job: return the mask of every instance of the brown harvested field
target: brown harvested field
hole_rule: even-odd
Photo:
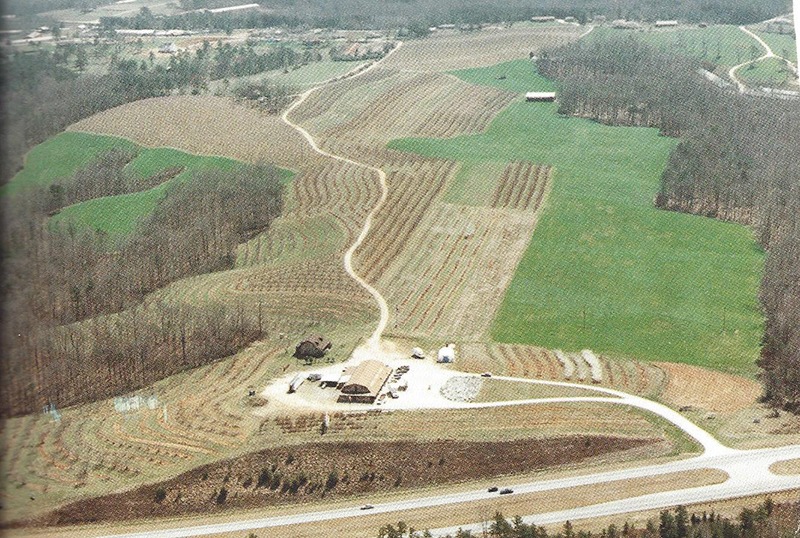
[[[481,373],[488,370],[494,374],[507,376],[578,383],[621,390],[625,392],[651,397],[659,396],[664,389],[666,378],[664,371],[652,364],[635,361],[609,358],[602,355],[598,357],[602,367],[602,383],[592,383],[589,376],[581,380],[574,376],[566,379],[563,367],[552,350],[532,346],[513,344],[493,344],[469,343],[462,346],[458,356],[456,366],[460,370],[472,373]],[[579,354],[567,353],[568,356],[577,358]]]
[[[667,384],[662,397],[668,403],[676,407],[690,406],[708,411],[723,413],[731,413],[752,406],[757,400],[761,393],[761,387],[756,381],[691,365],[672,363],[653,363],[667,373]]]
[[[486,29],[468,34],[458,33],[444,33],[405,43],[403,47],[386,60],[384,67],[415,71],[444,71],[487,66],[507,61],[528,57],[531,52],[536,53],[545,46],[554,46],[574,41],[586,29],[567,25],[536,28],[522,26],[500,29]]]
[[[291,169],[299,169],[303,163],[317,158],[303,138],[295,131],[284,124],[278,116],[268,115],[225,98],[210,96],[167,96],[133,102],[100,113],[72,125],[69,130],[84,131],[128,138],[142,145],[152,147],[171,147],[194,154],[222,156],[247,162],[268,162]]]
[[[399,441],[387,443],[354,442],[305,444],[301,446],[281,447],[259,451],[235,459],[202,466],[167,481],[141,487],[131,491],[71,503],[36,522],[41,525],[67,525],[100,521],[138,520],[148,517],[170,517],[280,504],[294,504],[318,500],[483,479],[495,476],[512,475],[561,466],[577,464],[586,459],[630,450],[660,442],[656,439],[603,436],[574,436],[568,437],[497,442],[433,441]],[[159,490],[163,491],[162,499],[156,498]]]
[[[770,471],[776,474],[783,475],[800,475],[800,459],[795,459],[791,460],[787,460],[779,462],[774,464],[770,467]]]

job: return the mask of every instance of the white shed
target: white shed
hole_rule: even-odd
[[[454,346],[451,345],[443,347],[438,351],[437,362],[442,363],[450,363],[454,362],[455,356]]]

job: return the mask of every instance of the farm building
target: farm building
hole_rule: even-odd
[[[297,358],[322,358],[328,350],[332,348],[332,343],[321,335],[310,335],[296,346],[296,350],[294,356]]]
[[[555,21],[555,17],[553,16],[535,16],[531,17],[531,22],[553,22]]]
[[[551,102],[555,101],[556,96],[556,92],[527,92],[525,95],[526,101],[531,102]]]
[[[392,372],[392,368],[381,362],[376,360],[366,360],[355,367],[349,379],[342,387],[338,402],[355,403],[373,403]]]
[[[453,363],[455,359],[455,353],[454,346],[455,345],[451,344],[443,347],[438,351],[437,358],[437,362],[442,363]]]
[[[673,28],[678,26],[678,21],[674,20],[657,20],[655,23],[655,27],[658,28]]]

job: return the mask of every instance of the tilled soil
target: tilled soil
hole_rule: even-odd
[[[475,442],[442,440],[426,442],[404,441],[382,443],[366,442],[317,443],[299,446],[268,449],[230,460],[202,466],[164,482],[143,486],[133,490],[71,503],[31,523],[46,526],[173,516],[221,511],[227,508],[250,508],[270,505],[291,504],[376,491],[396,490],[522,473],[575,463],[594,456],[632,449],[663,441],[659,439],[575,435],[544,439],[531,439],[503,442]]]

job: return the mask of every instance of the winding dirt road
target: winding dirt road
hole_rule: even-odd
[[[304,103],[311,94],[323,88],[333,81],[332,79],[306,91],[282,114],[282,120],[289,126],[296,130],[307,140],[313,151],[325,157],[348,163],[355,166],[375,172],[378,176],[381,189],[381,198],[369,213],[360,234],[344,255],[344,267],[347,274],[372,295],[380,308],[380,319],[378,325],[368,341],[367,346],[378,350],[381,336],[388,322],[389,314],[388,306],[386,301],[377,289],[376,289],[355,272],[352,265],[352,257],[354,252],[362,243],[371,229],[373,217],[382,207],[386,200],[388,193],[385,172],[379,168],[338,155],[333,154],[320,148],[310,133],[302,127],[289,119],[289,115],[296,109]],[[403,43],[399,41],[396,46],[380,60],[363,70],[351,75],[345,75],[346,78],[353,78],[361,76],[375,68],[401,47]]]

